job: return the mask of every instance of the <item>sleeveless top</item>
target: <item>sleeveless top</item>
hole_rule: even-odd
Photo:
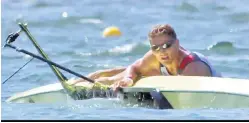
[[[202,62],[208,66],[211,73],[211,76],[214,77],[221,77],[221,76],[213,67],[209,62],[205,56],[200,53],[196,52],[191,52],[189,55],[185,56],[181,62],[179,67],[178,74],[182,74],[181,73],[184,69],[189,63],[197,61],[201,61]],[[170,75],[167,69],[160,63],[160,68],[161,74],[166,76]]]

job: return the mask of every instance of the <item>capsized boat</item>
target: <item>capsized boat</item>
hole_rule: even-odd
[[[227,78],[209,77],[187,76],[154,76],[140,79],[134,86],[130,87],[120,88],[118,93],[114,93],[111,89],[107,88],[103,89],[99,88],[91,89],[93,84],[88,82],[75,85],[78,87],[84,87],[87,89],[84,92],[86,96],[81,98],[83,100],[93,98],[118,98],[123,101],[135,103],[142,105],[144,104],[149,105],[152,107],[163,109],[175,109],[198,108],[242,108],[249,107],[249,80],[245,79]],[[64,102],[70,98],[64,90],[60,83],[55,83],[44,86],[32,89],[15,95],[6,100],[7,102],[28,103],[49,103]]]

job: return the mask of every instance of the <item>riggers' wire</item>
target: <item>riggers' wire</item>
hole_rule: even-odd
[[[17,73],[30,62],[35,58],[33,56],[31,59],[20,68],[9,77],[1,84],[3,84],[9,80],[11,78]]]

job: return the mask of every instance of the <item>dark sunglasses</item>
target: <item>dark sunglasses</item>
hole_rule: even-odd
[[[173,42],[171,43],[165,43],[159,46],[157,45],[152,45],[151,47],[152,51],[158,52],[158,50],[159,52],[161,48],[166,49],[170,48],[172,46]]]

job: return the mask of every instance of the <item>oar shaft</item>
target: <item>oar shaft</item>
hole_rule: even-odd
[[[36,48],[39,53],[41,54],[44,59],[50,60],[43,50],[41,49],[37,42],[31,34],[27,28],[27,25],[23,24],[24,23],[19,23],[19,25],[22,31],[24,31],[27,36],[31,41]],[[57,77],[61,82],[64,81],[68,80],[57,68],[52,65],[49,65],[50,67],[53,71]]]
[[[90,82],[94,83],[94,80],[93,80],[82,75],[73,71],[58,64],[49,60],[45,59],[30,52],[23,49],[18,49],[17,47],[7,44],[6,46],[10,47],[10,48],[14,49],[19,52],[22,52],[23,53],[31,56],[47,63],[51,65],[53,65],[72,74],[79,77],[84,79]]]

